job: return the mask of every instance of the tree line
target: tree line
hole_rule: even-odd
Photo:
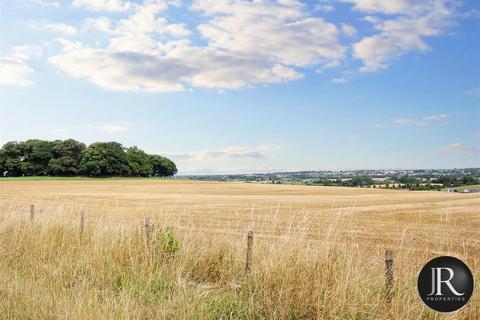
[[[117,142],[97,142],[87,145],[73,139],[49,141],[34,139],[23,141],[9,141],[0,150],[0,167],[4,176],[83,176],[98,177],[121,176],[150,177],[157,176],[161,177],[172,176],[178,172],[175,163],[169,159],[155,154],[148,154],[135,146],[126,148]]]

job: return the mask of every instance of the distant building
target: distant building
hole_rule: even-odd
[[[460,188],[458,192],[465,193],[473,193],[480,192],[480,188],[462,188],[461,190]]]

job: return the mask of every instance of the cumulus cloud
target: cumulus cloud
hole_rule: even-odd
[[[184,24],[176,24],[170,23],[165,17],[156,17],[160,12],[164,11],[167,7],[166,3],[162,1],[160,2],[147,2],[143,5],[137,5],[135,12],[131,14],[128,18],[120,19],[114,23],[102,18],[96,20],[96,26],[114,35],[110,40],[108,48],[115,51],[132,52],[139,52],[149,54],[159,54],[159,46],[158,37],[164,38],[173,37],[173,38],[184,37],[191,33]]]
[[[407,125],[419,127],[423,127],[431,125],[432,123],[446,120],[449,116],[446,114],[440,114],[438,115],[433,115],[425,117],[420,119],[408,118],[397,118],[393,119],[393,123],[401,125]]]
[[[113,22],[111,18],[105,17],[101,17],[91,18],[87,18],[84,22],[82,29],[82,30],[86,32],[93,31],[98,31],[108,33],[113,33]]]
[[[132,7],[132,3],[128,1],[118,0],[73,0],[72,4],[76,7],[82,7],[90,10],[97,11],[108,11],[112,12],[119,11],[127,11]]]
[[[316,11],[326,12],[327,13],[335,11],[335,7],[333,5],[326,3],[318,3],[320,4],[316,4],[314,8],[315,8]]]
[[[424,1],[404,0],[400,1],[368,0],[352,0],[355,9],[362,11],[389,14],[400,14],[392,18],[381,19],[377,17],[367,17],[366,20],[372,23],[377,33],[373,35],[365,37],[353,45],[353,56],[358,59],[362,60],[363,64],[360,70],[364,72],[371,72],[387,68],[392,59],[413,51],[427,51],[429,47],[423,38],[436,36],[440,35],[449,24],[453,9],[449,8],[442,0],[430,0]]]
[[[358,32],[356,28],[353,26],[349,24],[342,23],[341,25],[341,29],[342,33],[348,37],[350,37],[352,38],[356,36]]]
[[[243,147],[239,146],[216,149],[198,150],[198,151],[179,153],[172,153],[166,154],[170,157],[177,160],[193,160],[198,161],[215,160],[238,159],[258,159],[265,158],[269,153],[274,152],[280,149],[280,146],[276,145],[261,145],[255,148],[251,147]]]
[[[2,56],[0,59],[0,71],[1,69],[0,77],[0,84],[5,85],[14,85],[25,86],[31,84],[32,82],[29,78],[33,72],[33,71],[23,60],[16,57],[12,57]]]
[[[22,60],[28,60],[34,57],[38,57],[42,55],[43,53],[43,46],[31,45],[20,45],[12,48],[12,56]]]
[[[467,154],[480,153],[480,148],[478,147],[473,147],[464,145],[466,144],[460,143],[454,143],[444,146],[441,150],[442,152],[449,153],[462,153]]]
[[[152,92],[181,91],[185,90],[184,84],[188,84],[194,87],[233,89],[261,83],[273,83],[286,81],[298,78],[302,76],[292,69],[279,65],[271,65],[265,62],[246,57],[237,57],[214,49],[197,47],[186,44],[173,48],[166,54],[149,54],[134,52],[127,52],[87,47],[75,42],[64,41],[64,50],[62,54],[49,58],[49,62],[72,76],[76,78],[86,78],[91,82],[106,89],[120,91],[148,91]]]
[[[343,0],[341,1],[353,4],[355,10],[366,12],[374,13],[391,14],[408,14],[420,12],[424,11],[430,7],[432,3],[437,0]]]
[[[53,7],[57,8],[60,7],[60,2],[55,1],[39,0],[32,0],[30,1],[36,4],[49,7]]]
[[[441,35],[450,22],[453,10],[441,0],[400,0],[396,1],[378,0],[339,0],[349,4],[373,26],[374,34],[360,38],[358,29],[350,24],[329,22],[317,11],[328,12],[334,11],[333,1],[320,1],[314,6],[298,0],[263,0],[255,1],[233,0],[194,0],[182,9],[195,17],[183,23],[183,15],[170,15],[169,7],[182,5],[178,0],[72,0],[72,7],[104,12],[105,16],[98,15],[86,17],[80,30],[73,26],[60,23],[48,23],[37,27],[71,36],[82,35],[82,42],[61,40],[62,50],[49,58],[49,62],[72,77],[84,79],[107,90],[161,92],[188,90],[194,88],[223,89],[233,89],[293,81],[302,78],[305,69],[312,68],[318,71],[340,66],[348,59],[347,52],[351,47],[353,57],[362,61],[361,71],[368,72],[387,68],[393,59],[409,52],[429,50],[425,38]],[[342,84],[352,79],[355,74],[351,72],[332,78],[331,83]],[[98,32],[102,33],[100,39],[92,39]]]
[[[167,33],[176,36],[184,36],[190,34],[183,24],[169,24],[166,18],[156,16],[158,13],[164,11],[168,8],[166,3],[162,1],[156,2],[147,2],[143,5],[138,5],[135,12],[126,19],[119,19],[115,32],[119,34],[138,34],[155,33],[162,34]]]
[[[286,82],[302,78],[303,74],[296,69],[314,65],[332,65],[344,59],[346,48],[339,40],[341,32],[335,25],[317,17],[311,17],[302,3],[297,1],[216,1],[198,0],[193,2],[191,9],[207,18],[207,21],[198,25],[199,34],[208,42],[204,45],[195,44],[188,38],[192,33],[184,23],[171,23],[162,14],[172,2],[149,1],[129,5],[131,11],[128,17],[115,20],[107,17],[88,18],[84,24],[84,30],[98,30],[110,35],[107,46],[93,47],[84,43],[62,40],[63,52],[49,58],[49,62],[73,77],[85,79],[107,90],[161,92],[185,90],[189,88],[235,89],[263,84]]]
[[[223,49],[236,54],[253,55],[258,59],[271,60],[285,65],[304,66],[340,60],[344,57],[346,48],[339,42],[339,30],[335,25],[317,17],[309,17],[304,11],[303,3],[295,1],[284,1],[276,3],[265,1],[246,2],[242,1],[198,0],[194,2],[193,8],[213,17],[209,22],[199,25],[198,29],[204,38],[208,40],[211,47]]]
[[[61,33],[69,36],[77,34],[78,30],[73,26],[67,24],[61,23],[45,23],[47,24],[39,23],[32,23],[31,26],[35,29],[43,30],[47,30],[53,32]]]

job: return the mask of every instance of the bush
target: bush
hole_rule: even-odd
[[[180,250],[180,244],[178,240],[176,238],[173,231],[173,228],[169,226],[165,229],[164,233],[164,237],[163,250],[169,254],[173,254]]]

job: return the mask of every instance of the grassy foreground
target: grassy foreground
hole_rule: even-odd
[[[438,319],[437,315],[423,307],[412,293],[418,267],[398,266],[395,271],[395,293],[391,302],[387,302],[385,296],[381,252],[370,252],[370,258],[365,259],[365,252],[356,244],[346,244],[332,228],[321,247],[313,246],[299,238],[295,240],[286,238],[275,244],[263,241],[256,242],[252,275],[246,276],[244,272],[244,253],[231,243],[202,239],[191,234],[175,234],[169,230],[154,229],[148,238],[140,228],[121,232],[91,228],[85,229],[82,236],[76,227],[49,223],[32,223],[1,219],[0,241],[0,318],[5,319]],[[460,311],[449,316],[448,319],[480,319],[480,306],[478,295]],[[423,254],[406,249],[397,253],[396,260],[409,259],[413,266],[419,264],[415,261]]]
[[[478,285],[480,278],[480,198],[474,194],[426,192],[412,193],[399,191],[241,184],[203,183],[191,181],[132,180],[126,181],[13,181],[0,184],[0,319],[399,319],[480,319],[480,297],[477,285],[469,303],[458,312],[446,315],[434,313],[422,304],[416,292],[417,273],[429,259],[440,255],[453,255],[465,261],[471,269]],[[388,248],[394,251],[394,292],[391,302],[387,301],[384,286],[384,252]],[[249,229],[254,231],[252,273],[245,276],[246,234]],[[148,238],[142,229],[143,217],[149,217],[154,226]],[[85,229],[80,236],[79,215],[81,210],[86,212]],[[35,204],[35,218],[33,224],[29,220],[29,204]]]

